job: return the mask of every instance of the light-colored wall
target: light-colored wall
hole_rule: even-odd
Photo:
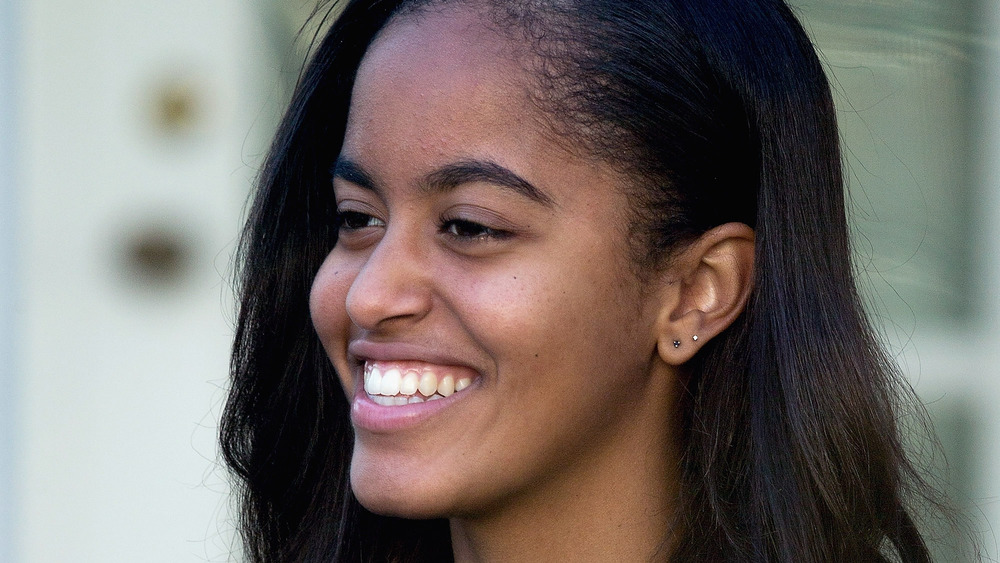
[[[5,445],[5,460],[14,464],[13,492],[18,502],[8,540],[19,562],[132,562],[226,560],[232,541],[225,475],[217,466],[216,430],[226,385],[233,308],[229,288],[231,254],[248,188],[275,120],[268,101],[281,77],[255,2],[236,0],[88,0],[84,2],[33,0],[18,3],[17,138],[19,180],[15,196],[17,325],[4,341],[15,345],[17,394],[0,395],[5,404],[16,395],[16,436]],[[12,239],[5,232],[1,242],[9,251]]]
[[[981,237],[977,243],[977,252],[983,277],[977,289],[977,302],[982,311],[982,316],[974,329],[975,336],[971,339],[979,344],[978,364],[970,371],[972,387],[982,414],[978,440],[984,461],[974,483],[977,501],[985,518],[981,529],[990,534],[987,540],[988,550],[995,558],[1000,559],[1000,497],[1000,2],[985,2],[989,9],[985,15],[986,27],[989,31],[984,50],[984,63],[980,89],[977,93],[981,109],[975,132],[977,142],[974,146],[977,186],[982,198],[975,226]]]
[[[17,24],[18,0],[0,0],[0,561],[14,561],[12,537],[16,506],[13,466],[13,453],[17,437],[16,398],[14,345],[15,307],[17,303],[15,265],[15,217],[17,168],[16,163],[16,64],[19,40]]]

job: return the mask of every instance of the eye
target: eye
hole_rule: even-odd
[[[344,231],[350,231],[359,230],[368,227],[380,227],[385,225],[384,221],[368,214],[356,211],[341,211],[337,213],[337,219],[338,229]]]
[[[460,219],[453,219],[444,221],[441,228],[444,233],[458,239],[493,240],[505,239],[510,237],[511,233],[507,231],[491,228],[472,221]]]

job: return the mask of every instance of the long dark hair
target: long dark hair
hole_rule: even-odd
[[[637,272],[656,270],[679,247],[714,226],[733,221],[749,224],[756,232],[754,287],[747,309],[730,328],[705,345],[688,366],[681,427],[683,446],[677,541],[671,549],[675,561],[928,561],[930,556],[906,502],[923,487],[902,446],[895,410],[911,396],[876,339],[863,310],[852,270],[837,127],[828,84],[810,41],[783,0],[479,0],[495,28],[525,42],[533,51],[534,98],[578,147],[635,178],[635,261]],[[360,506],[350,491],[348,473],[353,438],[346,399],[311,325],[307,300],[313,277],[337,238],[329,167],[340,151],[355,72],[370,42],[393,16],[439,0],[354,0],[347,2],[303,74],[264,167],[241,244],[239,280],[240,310],[232,360],[232,386],[221,428],[222,451],[237,480],[245,553],[251,561],[439,561],[451,559],[449,532],[444,520],[413,521],[374,515]]]

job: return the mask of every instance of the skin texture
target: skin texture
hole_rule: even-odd
[[[461,561],[560,560],[648,560],[665,556],[675,495],[677,455],[675,424],[680,365],[743,310],[752,269],[752,234],[746,226],[726,225],[707,234],[676,259],[671,268],[651,282],[639,282],[628,263],[626,180],[607,166],[566,153],[525,95],[529,84],[508,41],[479,25],[480,15],[460,6],[408,17],[390,24],[369,50],[357,75],[341,159],[367,175],[364,183],[340,173],[332,184],[344,223],[339,240],[316,276],[311,295],[312,320],[350,401],[362,394],[360,370],[365,359],[348,348],[361,342],[381,360],[452,366],[476,376],[473,385],[430,416],[398,430],[357,428],[350,478],[357,498],[370,510],[391,516],[450,518],[456,558]],[[546,202],[490,180],[465,181],[447,189],[428,188],[430,177],[444,166],[482,160],[504,167],[535,187]]]

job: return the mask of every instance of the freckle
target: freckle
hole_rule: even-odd
[[[536,352],[534,355],[535,358],[538,358],[539,356],[538,352],[537,354]]]

